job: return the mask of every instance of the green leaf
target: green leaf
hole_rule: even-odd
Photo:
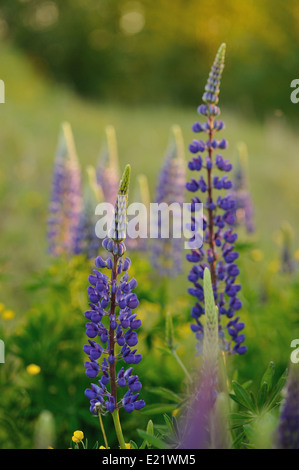
[[[174,434],[174,430],[173,423],[172,419],[166,414],[164,414],[163,417],[165,422],[167,426],[167,428],[169,432],[171,435]]]
[[[251,387],[252,383],[253,385],[253,380],[249,380],[245,382],[242,384],[242,387],[246,390]]]
[[[154,436],[154,426],[152,420],[149,420],[147,425],[146,432],[151,435]]]
[[[262,378],[261,383],[261,385],[262,387],[265,382],[267,385],[268,391],[270,391],[272,387],[275,370],[275,367],[274,362],[271,361],[268,366]]]
[[[137,434],[138,432],[139,436],[145,440],[151,445],[155,448],[160,449],[165,449],[169,448],[168,444],[167,444],[163,441],[157,437],[147,433],[148,432],[142,431],[144,430],[137,429]]]
[[[134,441],[130,440],[130,445],[131,449],[138,449],[138,447],[136,443]]]
[[[150,393],[152,393],[161,396],[167,400],[169,401],[171,400],[175,402],[176,403],[181,403],[183,402],[183,398],[182,398],[174,392],[166,388],[162,387],[157,387],[159,388],[152,388],[148,389]]]
[[[286,382],[288,371],[286,370],[282,375],[276,384],[273,388],[272,392],[269,398],[269,400],[267,404],[268,410],[270,410],[275,407],[280,400],[280,394]]]
[[[169,412],[172,412],[175,408],[176,410],[176,405],[174,404],[151,404],[153,405],[148,405],[140,412],[143,414],[147,416],[149,416],[157,414],[161,414]]]
[[[231,394],[230,393],[231,398],[244,407],[248,409],[253,412],[255,412],[256,411],[254,402],[252,398],[242,386],[236,382],[232,381],[233,390],[235,395]]]
[[[260,411],[265,405],[268,397],[268,386],[266,382],[264,382],[260,389],[258,393],[257,401],[257,405]]]
[[[156,350],[159,351],[164,354],[168,355],[172,355],[172,351],[170,349],[158,346],[156,346]]]

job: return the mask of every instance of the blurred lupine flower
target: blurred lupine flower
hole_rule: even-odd
[[[48,222],[48,229],[49,251],[53,255],[58,256],[62,254],[73,254],[75,249],[77,232],[82,208],[81,177],[80,168],[77,156],[71,128],[68,123],[63,123],[55,159],[50,208],[50,216]]]
[[[156,191],[156,197],[155,202],[158,204],[166,203],[168,207],[172,204],[178,204],[182,206],[185,200],[185,193],[186,175],[183,138],[180,127],[175,124],[172,129],[174,140],[172,140],[165,157],[163,166],[159,175]],[[181,214],[169,213],[169,227],[173,229],[173,233],[169,234],[169,238],[162,238],[162,231],[163,210],[157,214],[158,228],[158,237],[153,244],[152,249],[152,262],[154,267],[158,270],[160,275],[173,277],[182,271],[182,255],[183,245],[181,231]],[[180,233],[175,234],[176,230]]]
[[[97,185],[96,174],[94,167],[88,165],[87,170],[88,179],[83,197],[83,208],[81,212],[79,224],[77,230],[75,250],[75,254],[84,254],[89,258],[93,258],[98,254],[101,243],[95,232],[95,228],[97,220],[95,213],[96,206],[103,200],[103,195],[100,187]]]
[[[139,363],[142,358],[135,347],[138,342],[136,330],[141,326],[141,322],[133,311],[139,304],[138,298],[133,292],[137,284],[133,277],[130,281],[128,272],[131,262],[129,258],[122,259],[126,249],[124,242],[126,235],[126,218],[130,171],[131,166],[127,165],[119,186],[118,196],[115,207],[115,216],[109,235],[103,242],[103,248],[112,255],[105,260],[100,256],[95,259],[96,270],[89,278],[90,286],[88,290],[90,310],[85,312],[85,317],[89,320],[86,326],[86,333],[89,339],[83,349],[90,359],[85,362],[86,373],[89,378],[94,379],[101,373],[101,377],[96,384],[92,383],[90,388],[85,390],[85,394],[90,400],[90,411],[96,415],[107,412],[113,413],[117,409],[123,407],[129,413],[135,410],[139,410],[145,406],[145,402],[139,398],[139,392],[142,386],[137,375],[133,374],[133,365]],[[128,387],[122,398],[118,397],[117,389]],[[104,268],[111,272],[110,278],[102,272]],[[99,337],[101,344],[96,341],[95,337]],[[118,367],[121,362],[125,364]],[[127,369],[125,365],[131,366]]]
[[[299,449],[299,377],[299,364],[294,364],[290,369],[286,390],[286,395],[282,407],[278,429],[278,439],[277,446],[282,449]]]
[[[193,193],[199,191],[207,196],[204,202],[196,195],[192,200],[190,209],[194,226],[199,222],[195,220],[195,204],[204,203],[203,235],[203,246],[199,249],[192,249],[191,253],[187,255],[187,260],[193,264],[188,278],[195,286],[187,291],[197,300],[191,314],[196,323],[191,326],[198,340],[198,352],[202,353],[202,342],[204,334],[204,328],[200,320],[204,312],[204,297],[202,285],[203,274],[206,266],[210,269],[215,299],[219,312],[219,335],[222,340],[222,348],[232,353],[244,354],[247,349],[243,344],[245,337],[241,332],[245,325],[240,320],[239,316],[235,317],[236,312],[241,309],[242,304],[237,295],[242,287],[235,282],[240,270],[235,262],[239,255],[233,248],[238,236],[232,231],[235,223],[235,203],[232,197],[226,194],[222,196],[214,197],[214,191],[222,190],[227,191],[232,190],[232,183],[227,176],[212,175],[217,168],[220,172],[229,173],[232,169],[232,164],[219,153],[214,156],[214,151],[227,149],[228,144],[225,139],[219,140],[215,139],[215,133],[223,129],[224,125],[223,121],[216,119],[221,112],[217,105],[221,77],[223,72],[226,47],[223,43],[218,52],[210,73],[203,97],[204,104],[198,107],[199,114],[205,116],[208,120],[203,124],[196,122],[193,126],[193,131],[197,133],[205,133],[209,136],[207,140],[194,140],[189,147],[190,152],[196,156],[189,162],[189,169],[194,172],[206,169],[206,177],[192,178],[186,185],[187,189]],[[230,341],[226,340],[221,319],[225,316],[230,320],[225,328],[230,336]],[[194,242],[196,234],[189,241]],[[206,153],[205,160],[201,154]]]
[[[115,130],[113,126],[106,126],[106,134],[107,142],[104,149],[99,161],[97,169],[97,181],[103,193],[104,202],[114,205],[117,196],[118,190],[118,186],[120,177],[119,170],[118,158],[117,143],[116,139]]]
[[[148,231],[148,216],[150,213],[150,195],[148,181],[147,177],[143,174],[139,174],[136,179],[136,183],[134,192],[133,197],[133,203],[141,203],[146,210],[145,218],[139,222],[146,227],[146,231]],[[143,238],[139,237],[135,238],[128,237],[126,243],[127,248],[131,251],[146,251],[148,248],[148,238]],[[141,211],[140,214],[144,214]]]
[[[206,324],[205,329],[205,335],[203,341],[203,349],[202,366],[199,389],[196,393],[196,397],[191,404],[185,425],[185,429],[180,448],[186,449],[229,448],[229,442],[227,416],[225,410],[227,401],[224,392],[219,393],[218,372],[218,358],[220,353],[218,331],[218,310],[215,304],[209,269],[205,267],[203,280]]]
[[[238,159],[234,175],[233,186],[230,195],[235,201],[235,209],[236,225],[244,226],[249,234],[255,231],[254,218],[254,210],[248,183],[248,153],[246,144],[242,143],[238,143]]]
[[[292,273],[295,267],[294,264],[294,258],[292,252],[292,245],[294,237],[294,232],[292,226],[288,222],[284,222],[281,227],[281,271],[284,273]]]

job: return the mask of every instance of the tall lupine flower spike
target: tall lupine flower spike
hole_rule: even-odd
[[[294,232],[292,226],[286,221],[282,223],[281,230],[281,271],[284,273],[293,273],[295,268],[292,250],[292,246],[294,237]]]
[[[244,323],[240,322],[239,316],[234,316],[241,308],[242,304],[237,295],[242,287],[235,282],[240,270],[235,263],[239,255],[234,249],[234,244],[238,236],[232,231],[235,223],[235,201],[228,195],[215,197],[214,192],[220,190],[229,191],[232,187],[232,183],[226,176],[214,175],[215,170],[226,173],[232,171],[232,165],[219,152],[214,156],[214,152],[226,149],[228,144],[225,139],[217,140],[214,135],[225,127],[223,121],[216,119],[221,112],[217,105],[219,98],[220,82],[224,65],[225,51],[226,47],[223,43],[218,52],[210,74],[203,98],[204,103],[198,109],[199,114],[206,117],[207,121],[203,124],[196,122],[193,126],[194,133],[207,133],[208,140],[194,140],[189,147],[190,152],[196,156],[189,162],[189,169],[193,172],[199,172],[205,170],[206,178],[202,175],[199,179],[195,177],[185,185],[190,192],[195,193],[199,191],[207,198],[203,201],[197,196],[192,197],[191,209],[192,219],[195,225],[195,204],[204,202],[204,216],[203,225],[204,236],[202,249],[192,249],[186,259],[193,264],[188,279],[194,284],[194,288],[189,288],[189,293],[196,298],[196,303],[192,310],[191,316],[195,321],[191,328],[196,334],[198,341],[198,352],[201,353],[204,328],[200,320],[204,312],[204,299],[202,283],[204,269],[208,266],[210,270],[215,299],[219,312],[219,334],[222,340],[222,348],[231,353],[245,354],[247,348],[243,344],[245,337],[241,332],[244,327]],[[222,319],[225,315],[229,320],[225,328],[228,332],[230,337],[229,342],[225,337]],[[204,159],[202,153],[207,153]],[[194,242],[194,235],[190,241]]]
[[[171,143],[167,152],[158,180],[155,202],[161,206],[161,211],[157,213],[158,233],[158,237],[153,245],[152,262],[154,267],[159,271],[160,275],[173,277],[182,271],[182,253],[183,247],[180,228],[181,226],[181,208],[185,200],[186,169],[185,169],[184,146],[181,128],[176,125],[172,127],[172,131],[174,138]],[[163,222],[163,217],[168,215],[168,208],[163,209],[163,203],[169,205],[177,205],[178,213],[174,213],[173,220],[169,220],[169,228],[173,227],[173,233],[170,233],[168,238],[162,238]]]
[[[76,244],[77,229],[79,224],[82,205],[81,182],[81,173],[72,133],[69,123],[63,123],[56,153],[54,164],[54,168],[50,209],[51,214],[48,223],[48,231],[49,249],[50,253],[56,256],[63,254],[69,255],[74,253]]]
[[[229,439],[227,435],[227,422],[222,422],[228,420],[223,410],[225,406],[225,398],[223,393],[219,394],[218,373],[218,361],[220,350],[219,346],[218,327],[218,310],[215,304],[209,268],[205,268],[203,281],[206,325],[205,326],[205,334],[203,342],[203,350],[202,365],[199,390],[190,407],[188,416],[185,426],[185,431],[180,448],[190,449],[225,448],[229,447]],[[212,426],[216,421],[220,426]]]
[[[87,174],[87,182],[83,198],[83,207],[81,212],[79,225],[77,231],[75,253],[78,254],[84,254],[89,258],[93,258],[98,254],[100,246],[100,241],[95,232],[96,220],[95,210],[97,205],[103,200],[103,195],[101,189],[97,184],[95,167],[89,166],[86,168]]]
[[[248,152],[246,144],[240,142],[237,147],[238,151],[238,158],[234,175],[233,186],[230,195],[235,201],[235,209],[236,225],[244,226],[249,234],[250,233],[254,232],[255,228],[254,221],[254,209],[249,188],[248,175]]]
[[[89,339],[84,348],[85,353],[89,356],[89,360],[85,362],[86,373],[92,380],[101,374],[97,384],[93,383],[90,388],[85,391],[85,395],[90,399],[90,411],[96,415],[108,412],[112,413],[121,447],[124,445],[123,439],[119,436],[120,432],[118,414],[118,410],[123,407],[129,414],[134,410],[139,410],[145,406],[145,402],[139,398],[139,392],[142,386],[137,375],[133,374],[133,366],[139,363],[142,358],[135,347],[138,342],[136,330],[141,326],[141,322],[133,311],[139,304],[137,297],[133,292],[137,284],[134,278],[130,280],[127,272],[130,267],[131,262],[129,258],[122,259],[126,249],[124,242],[126,235],[126,218],[130,173],[130,166],[127,165],[119,186],[118,196],[115,206],[115,215],[109,235],[103,242],[103,248],[112,255],[105,260],[100,256],[95,259],[96,271],[88,278],[91,285],[88,289],[90,309],[84,313],[89,321],[86,325],[86,333]],[[101,271],[105,268],[111,271],[110,278]],[[127,387],[127,391],[120,398],[119,391]],[[96,341],[97,336],[100,340],[101,344]]]
[[[139,174],[136,179],[135,188],[133,198],[133,203],[141,203],[147,212],[141,212],[141,214],[144,214],[144,218],[141,219],[139,225],[143,224],[143,226],[146,230],[146,235],[148,232],[148,215],[150,212],[150,194],[147,176],[143,174]],[[139,237],[133,238],[128,237],[126,244],[127,248],[131,251],[146,251],[148,248],[148,239]]]
[[[278,438],[277,447],[284,449],[299,449],[299,405],[298,407],[299,399],[299,364],[295,364],[290,368],[286,391],[286,395],[282,407],[278,429]]]
[[[118,190],[118,185],[120,176],[118,160],[118,156],[117,143],[115,131],[114,127],[110,125],[105,128],[107,143],[101,156],[99,162],[97,169],[97,180],[99,185],[102,190],[104,198],[104,202],[114,205]]]

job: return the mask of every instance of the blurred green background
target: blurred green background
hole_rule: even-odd
[[[228,42],[228,55],[226,72],[223,82],[223,103],[238,108],[245,114],[254,113],[258,116],[268,111],[280,110],[296,113],[289,99],[289,84],[297,76],[299,6],[297,1],[270,0],[239,2],[232,0],[162,0],[158,2],[149,1],[91,0],[2,0],[0,10],[0,32],[2,37],[11,41],[28,56],[36,69],[43,75],[67,84],[85,96],[110,102],[133,104],[149,103],[160,104],[193,105],[201,90],[201,82],[206,73],[206,64],[210,62],[220,43]]]
[[[4,310],[14,313],[0,317],[0,337],[6,341],[8,366],[0,366],[1,407],[0,420],[0,442],[2,447],[34,447],[34,427],[42,410],[47,409],[54,413],[57,430],[56,446],[67,446],[73,431],[79,426],[91,427],[98,439],[83,392],[87,384],[83,369],[84,311],[87,303],[86,288],[90,265],[80,259],[53,267],[47,253],[46,227],[54,156],[60,124],[64,120],[71,122],[83,174],[88,164],[96,165],[105,136],[105,127],[111,123],[116,130],[121,168],[128,162],[132,165],[133,180],[141,172],[147,175],[152,197],[173,124],[181,125],[186,149],[192,139],[191,124],[198,119],[196,112],[215,53],[222,42],[227,42],[227,57],[220,98],[226,129],[223,135],[231,142],[225,156],[235,162],[238,141],[246,142],[249,154],[249,179],[255,210],[256,233],[249,239],[245,237],[240,259],[243,309],[241,313],[246,323],[248,354],[243,358],[230,358],[231,371],[237,366],[242,380],[259,379],[270,360],[275,360],[280,372],[288,365],[290,341],[299,335],[298,269],[299,249],[298,227],[299,169],[298,105],[290,103],[290,81],[298,77],[299,37],[298,27],[299,6],[297,1],[271,0],[239,2],[233,0],[167,1],[66,0],[60,1],[2,0],[0,8],[0,79],[5,81],[6,103],[0,106],[1,123],[0,130],[0,302]],[[183,380],[175,362],[161,362],[161,354],[154,346],[162,345],[164,313],[156,287],[145,266],[139,267],[136,259],[135,277],[141,280],[140,292],[143,312],[145,365],[139,372],[148,390],[164,378],[163,384],[182,392]],[[168,285],[178,337],[182,339],[180,352],[191,368],[195,366],[193,355],[195,340],[189,341],[190,300],[186,294],[189,284],[184,273]],[[280,230],[284,220],[292,227],[290,250],[296,270],[291,274],[281,274],[282,237]],[[146,417],[124,421],[127,432],[133,438],[136,426],[146,423]],[[39,365],[42,371],[33,377],[25,368],[32,363]],[[145,391],[147,401],[152,404],[156,398]],[[19,435],[14,429],[21,423],[25,431]]]

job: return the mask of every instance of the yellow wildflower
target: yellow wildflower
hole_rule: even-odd
[[[127,449],[131,449],[131,447],[130,443],[125,443],[126,450]]]
[[[78,430],[74,432],[72,437],[72,441],[76,443],[80,443],[84,438],[84,433],[82,431]]]
[[[3,320],[8,321],[12,320],[15,316],[15,312],[12,310],[4,310],[3,312],[2,310],[1,316]]]
[[[31,364],[27,366],[26,369],[29,375],[35,376],[35,375],[39,374],[41,370],[40,366],[39,366],[35,364]]]
[[[264,257],[264,253],[261,250],[257,249],[253,249],[250,253],[251,259],[256,262],[258,262],[262,261]]]

